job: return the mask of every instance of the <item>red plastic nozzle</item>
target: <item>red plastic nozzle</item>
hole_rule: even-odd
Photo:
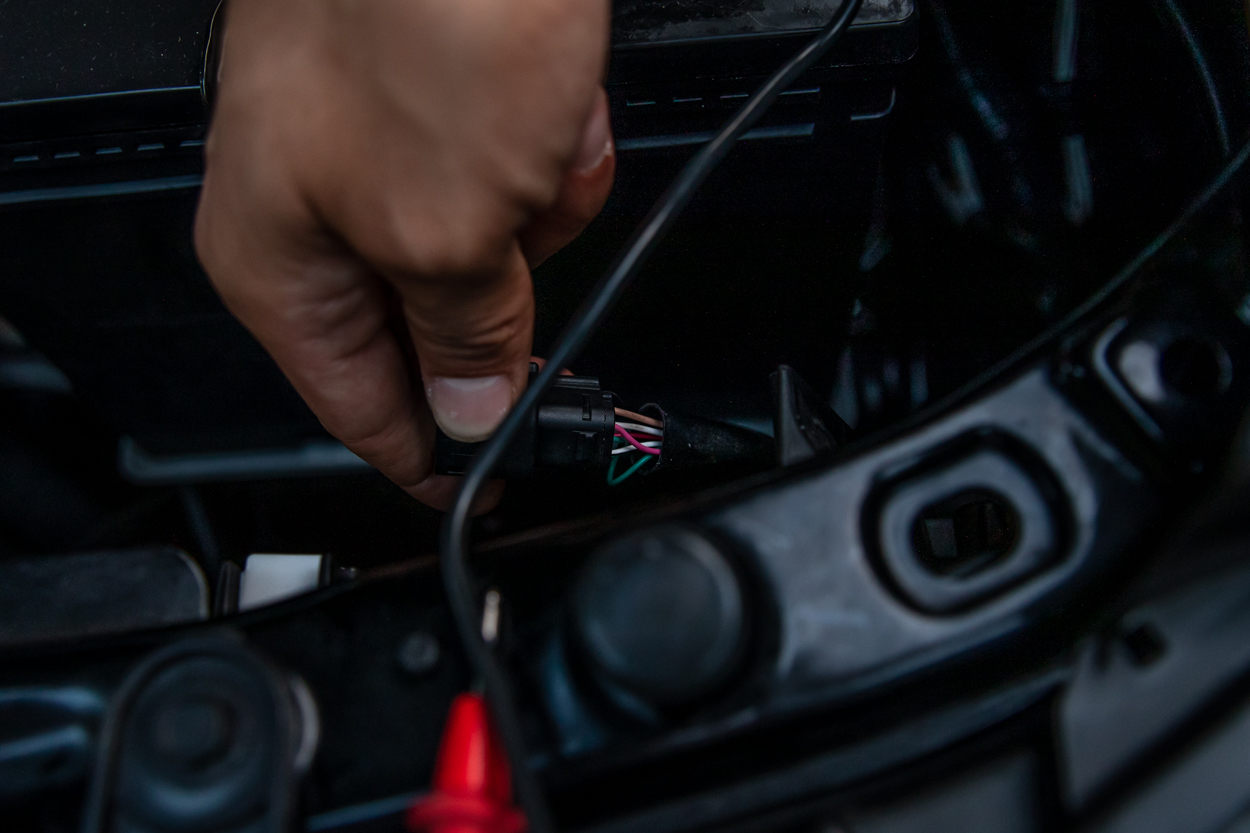
[[[409,830],[418,833],[523,833],[527,827],[525,816],[512,806],[510,769],[499,740],[490,724],[485,703],[480,695],[468,693],[457,696],[450,709],[437,760],[431,793],[415,802],[409,810],[406,821]]]

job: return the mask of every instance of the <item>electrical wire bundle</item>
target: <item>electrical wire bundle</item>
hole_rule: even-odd
[[[611,486],[619,485],[652,461],[659,461],[664,436],[663,423],[659,420],[620,408],[615,408],[616,423],[611,462],[607,474],[607,483]],[[640,454],[621,475],[616,474],[618,461],[631,454]]]
[[[840,39],[858,13],[864,0],[843,0],[827,25],[771,76],[746,101],[707,144],[696,153],[661,196],[613,264],[558,339],[548,357],[548,361],[492,437],[473,458],[463,478],[460,491],[444,523],[440,559],[448,601],[469,660],[479,674],[494,715],[496,728],[511,764],[516,791],[532,833],[550,833],[553,829],[546,801],[527,760],[525,741],[511,686],[489,646],[482,639],[475,587],[468,572],[472,507],[515,436],[556,381],[561,369],[569,366],[707,177],[724,159],[738,139],[751,129],[784,91],[817,62]],[[645,459],[659,455],[644,443],[663,441],[634,439]],[[627,443],[632,431],[623,429]]]

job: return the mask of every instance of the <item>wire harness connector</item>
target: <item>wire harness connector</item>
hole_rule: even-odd
[[[560,376],[542,398],[523,426],[512,439],[497,469],[497,475],[506,478],[526,477],[538,469],[573,469],[606,470],[613,458],[612,451],[617,428],[612,394],[602,390],[598,378],[578,376]],[[464,475],[473,456],[484,443],[465,443],[454,440],[438,430],[435,444],[435,474]],[[537,365],[531,365],[531,382],[537,374]]]

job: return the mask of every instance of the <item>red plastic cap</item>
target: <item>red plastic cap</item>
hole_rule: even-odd
[[[512,806],[510,769],[500,743],[491,725],[484,700],[478,694],[461,694],[453,701],[442,739],[430,794],[414,803],[407,815],[407,827],[414,833],[523,833],[527,827],[525,817]]]

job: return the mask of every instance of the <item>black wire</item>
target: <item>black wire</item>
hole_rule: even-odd
[[[1223,158],[1228,158],[1231,152],[1229,132],[1220,96],[1204,51],[1176,0],[1161,0],[1163,7],[1171,17],[1194,65],[1195,71],[1200,75]]]
[[[553,829],[540,788],[526,763],[524,738],[516,714],[511,688],[487,645],[482,640],[475,593],[468,573],[469,533],[472,506],[510,442],[538,402],[591,337],[616,300],[642,266],[701,184],[729,152],[735,142],[762,117],[779,95],[826,53],[852,23],[864,0],[843,0],[833,18],[809,43],[776,72],[739,109],[710,142],[693,157],[653,207],[618,258],[562,333],[541,371],[493,436],[475,455],[465,473],[455,502],[444,522],[440,558],[448,600],[470,662],[479,674],[495,720],[495,726],[511,763],[517,795],[528,820],[530,833],[548,833]]]

